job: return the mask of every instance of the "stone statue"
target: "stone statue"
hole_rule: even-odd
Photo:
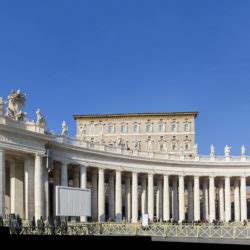
[[[244,156],[246,155],[246,149],[244,145],[242,145],[241,150],[241,155]]]
[[[152,140],[150,138],[147,142],[147,151],[150,152],[153,150]]]
[[[215,156],[215,149],[214,145],[211,145],[210,148],[210,156],[213,157]]]
[[[63,121],[62,126],[62,130],[61,135],[64,136],[68,136],[69,130],[68,126],[65,121]]]
[[[164,141],[163,146],[163,151],[166,152],[167,152],[168,148],[167,143],[168,142]]]
[[[230,147],[227,145],[226,144],[224,151],[226,157],[229,157],[230,155],[230,153],[231,147]]]
[[[122,147],[123,146],[123,142],[122,138],[118,138],[118,142],[117,143],[118,147]]]
[[[2,97],[0,97],[0,114],[3,114],[4,112],[4,108],[5,102],[4,102]]]
[[[196,157],[198,154],[198,145],[196,143],[194,146],[194,153]]]
[[[134,150],[140,150],[140,142],[136,140],[134,143]]]
[[[46,121],[39,108],[36,112],[37,118],[36,124],[40,127],[45,129],[46,127]]]
[[[14,91],[16,90],[12,90],[11,94],[8,96],[8,100],[7,115],[8,116],[16,120],[23,121],[25,118],[27,114],[22,111],[23,106],[24,107],[26,100],[26,95],[22,93],[21,92],[20,90]]]

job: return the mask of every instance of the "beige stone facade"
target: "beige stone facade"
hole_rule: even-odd
[[[195,138],[195,119],[198,113],[196,112],[181,112],[179,113],[149,113],[127,114],[115,114],[93,115],[75,115],[74,117],[77,123],[77,138],[91,142],[98,143],[103,143],[115,147],[121,146],[126,149],[133,150],[159,152],[165,152],[173,154],[183,152],[185,154],[191,154],[194,152]]]

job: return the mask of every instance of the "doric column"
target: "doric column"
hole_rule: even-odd
[[[224,221],[225,220],[224,207],[224,186],[223,179],[220,179],[219,182],[218,186],[219,192],[219,217],[221,221]]]
[[[191,222],[194,220],[194,202],[193,187],[193,179],[189,178],[188,181],[188,221]]]
[[[214,180],[214,176],[209,176],[209,221],[212,222],[213,222],[214,219],[215,221],[215,191]]]
[[[246,177],[244,176],[243,175],[240,179],[240,193],[241,209],[241,221],[247,220],[247,210],[246,193]]]
[[[61,170],[61,186],[63,186],[67,187],[68,185],[68,167],[67,163],[63,162],[62,161]]]
[[[122,186],[121,171],[117,170],[116,173],[116,182],[115,199],[115,205],[116,217],[116,221],[119,222],[122,220]]]
[[[34,160],[31,158],[27,158],[24,162],[24,171],[25,195],[24,194],[25,200],[25,218],[26,220],[30,220],[33,218],[34,214]]]
[[[226,176],[228,177],[225,177],[225,221],[228,222],[231,220],[231,196],[230,181],[230,177]]]
[[[179,222],[182,222],[185,218],[185,212],[184,195],[185,190],[184,185],[184,176],[180,175],[179,178]]]
[[[165,221],[169,221],[170,219],[170,205],[169,188],[169,177],[168,175],[164,175],[163,192],[163,220]]]
[[[104,173],[104,169],[99,169],[99,173],[98,190],[98,216],[99,222],[104,222],[105,220],[105,184]]]
[[[199,180],[199,176],[194,176],[194,219],[195,221],[199,221],[200,219],[200,193]]]
[[[204,178],[202,183],[203,187],[203,218],[204,220],[208,220],[209,218],[209,205],[208,190],[208,181],[206,177],[205,180]]]
[[[10,202],[10,211],[13,215],[14,214],[17,212],[16,209],[16,201],[17,203],[16,194],[16,163],[14,159],[10,159],[12,160],[9,160],[10,168]]]
[[[97,173],[96,169],[92,171],[91,180],[91,199],[92,221],[97,221],[98,219],[98,186],[97,182],[98,184],[97,178],[98,180]]]
[[[160,176],[157,180],[157,195],[156,200],[157,198],[156,204],[157,208],[155,209],[157,209],[156,214],[158,222],[159,221],[163,219],[163,202],[162,181],[161,177]]]
[[[81,164],[80,169],[80,181],[81,189],[86,189],[87,187],[87,168],[86,166],[82,166]],[[81,218],[81,222],[85,222],[87,221],[87,217],[86,216],[82,216]]]
[[[141,197],[141,213],[143,214],[147,214],[147,182],[146,177],[144,174],[141,179],[141,190],[142,188]]]
[[[78,167],[74,167],[73,170],[73,185],[75,188],[79,188],[80,186],[80,176]]]
[[[132,175],[132,223],[137,223],[138,221],[138,174],[135,172],[133,172]]]
[[[131,178],[130,174],[128,174],[126,175],[125,184],[125,216],[128,222],[132,221],[131,220]]]
[[[178,221],[179,216],[178,199],[178,181],[176,177],[174,177],[172,181],[172,187],[173,191],[172,193],[173,211],[172,210],[173,217],[175,221]]]
[[[148,210],[149,220],[152,221],[154,220],[154,179],[153,181],[154,177],[153,174],[148,174]]]
[[[238,222],[240,221],[240,193],[239,195],[240,190],[239,179],[237,178],[235,178],[234,183],[234,207],[235,221]]]
[[[43,159],[41,155],[36,154],[35,159],[35,200],[35,218],[36,220],[40,219],[41,216],[44,217],[44,194],[43,175]]]
[[[4,216],[5,214],[5,151],[2,149],[0,149],[0,216]]]
[[[54,165],[53,170],[53,186],[54,190],[53,201],[54,210],[53,208],[54,216],[56,216],[56,187],[59,186],[60,186],[60,169],[58,165]]]
[[[108,198],[109,204],[108,203],[109,211],[109,218],[113,220],[115,219],[115,200],[114,183],[115,183],[114,178],[114,174],[115,173],[111,172],[109,174],[109,194]]]

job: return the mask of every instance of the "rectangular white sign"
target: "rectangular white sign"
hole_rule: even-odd
[[[83,216],[91,216],[91,190],[87,189],[74,188],[68,187],[56,186],[56,216],[70,216],[74,217]]]

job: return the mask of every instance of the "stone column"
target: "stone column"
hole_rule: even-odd
[[[225,221],[228,222],[231,220],[231,196],[230,181],[230,177],[225,177]]]
[[[132,175],[132,223],[137,223],[138,221],[138,174],[135,172],[133,172]]]
[[[148,174],[148,210],[149,220],[152,222],[154,219],[154,179],[153,181],[154,177],[153,174]]]
[[[54,209],[54,216],[56,216],[56,187],[59,186],[60,186],[60,170],[58,165],[54,165],[53,174],[53,179],[54,193],[53,197],[54,197],[53,201]]]
[[[115,183],[114,178],[114,174],[115,173],[111,172],[109,174],[109,193],[108,197],[109,205],[108,203],[109,211],[109,218],[112,220],[116,219],[115,218],[115,200],[114,183]]]
[[[200,219],[200,191],[199,180],[199,176],[194,176],[194,219],[195,221],[199,221]]]
[[[240,221],[240,196],[239,192],[240,190],[239,179],[237,178],[235,178],[234,183],[234,209],[235,217],[235,221],[238,222]]]
[[[61,169],[61,186],[65,186],[66,188],[68,185],[68,167],[67,163],[62,162]]]
[[[188,221],[191,222],[194,220],[194,202],[193,187],[193,181],[190,177],[188,180]]]
[[[179,178],[179,222],[182,222],[185,218],[185,212],[184,195],[185,190],[184,183],[184,176],[180,175]]]
[[[164,182],[163,186],[164,184],[163,191],[163,220],[165,221],[169,221],[170,219],[170,203],[169,190],[170,192],[169,187],[169,177],[168,175],[164,175]]]
[[[116,217],[116,221],[119,222],[122,220],[122,184],[121,171],[117,170],[116,173],[116,178],[115,195],[115,205]]]
[[[125,186],[125,216],[128,222],[132,221],[131,220],[131,185],[130,174],[128,174],[126,175]]]
[[[246,193],[246,177],[244,176],[243,175],[240,179],[240,193],[241,209],[241,221],[247,220],[247,210]]]
[[[35,196],[34,194],[35,200],[35,218],[36,220],[40,219],[41,216],[44,217],[44,194],[43,175],[43,157],[40,155],[36,154],[35,159]]]
[[[147,176],[143,175],[141,181],[141,190],[142,188],[141,197],[141,213],[143,214],[147,214],[147,182],[146,177]]]
[[[206,177],[204,180],[203,178],[203,218],[204,220],[208,220],[209,218],[209,200],[208,196],[209,198],[208,193],[208,181]]]
[[[25,216],[24,211],[24,190],[25,192],[24,185],[24,167],[22,162],[18,160],[12,159],[8,162],[10,162],[10,187],[11,209],[11,213],[19,214],[18,215],[22,218],[26,217]]]
[[[173,217],[175,221],[178,221],[179,215],[178,200],[178,187],[177,182],[178,182],[176,177],[174,177],[172,183],[173,192],[172,192],[173,212],[172,210]]]
[[[5,216],[5,151],[2,149],[0,149],[0,216]]]
[[[95,170],[92,171],[91,182],[91,199],[92,215],[92,219],[93,221],[97,221],[98,219],[98,186],[97,182],[98,183],[97,179],[98,179],[97,175],[97,171]]]
[[[209,176],[209,221],[212,222],[213,222],[214,219],[215,221],[215,191],[214,180],[214,176]]]
[[[224,221],[225,220],[224,207],[224,186],[222,178],[221,180],[220,178],[218,186],[219,192],[219,217],[221,221]]]
[[[104,173],[104,169],[99,169],[99,173],[98,190],[98,214],[99,222],[104,222],[105,220],[105,184]]]
[[[156,216],[157,216],[157,220],[160,221],[163,219],[163,199],[162,184],[162,180],[160,176],[157,181],[157,204],[156,202],[157,207]]]
[[[87,168],[86,166],[82,166],[81,164],[80,169],[80,179],[81,189],[87,189]],[[81,222],[85,222],[87,221],[87,217],[86,216],[82,216],[81,218]]]
[[[31,158],[26,158],[24,164],[24,175],[25,175],[24,179],[25,187],[25,196],[24,194],[25,200],[25,218],[26,220],[30,220],[33,218],[34,214],[34,160]]]

